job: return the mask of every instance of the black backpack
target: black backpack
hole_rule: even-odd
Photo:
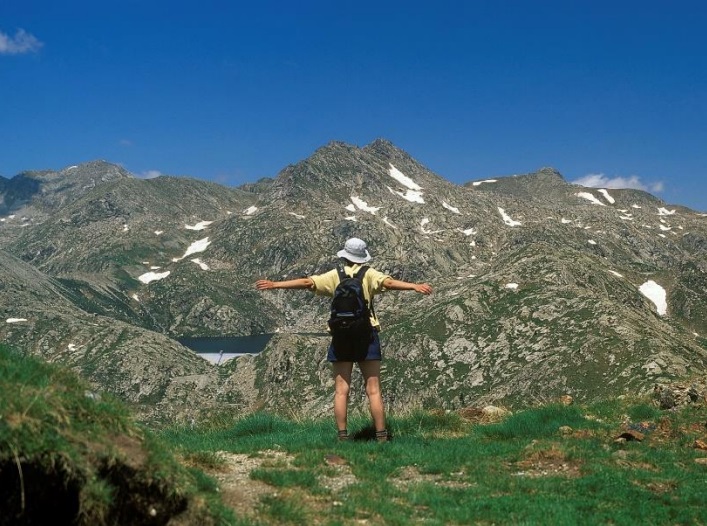
[[[363,288],[363,281],[365,274],[369,267],[364,265],[353,277],[347,276],[341,266],[337,264],[337,270],[340,281],[335,290],[331,304],[331,314],[328,323],[332,337],[332,342],[337,358],[342,359],[360,357],[361,352],[365,357],[371,337],[372,329],[370,318],[371,311],[364,295]]]

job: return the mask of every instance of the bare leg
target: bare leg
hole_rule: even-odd
[[[385,415],[380,383],[380,366],[381,362],[377,360],[357,362],[364,378],[366,393],[369,400],[370,407],[370,411],[376,431],[381,431],[386,429]]]
[[[334,405],[334,414],[338,431],[347,430],[347,410],[350,388],[351,378],[353,366],[353,362],[342,362],[332,362],[335,386]]]

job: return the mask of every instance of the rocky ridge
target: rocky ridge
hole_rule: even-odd
[[[311,415],[329,411],[331,385],[321,335],[328,303],[303,292],[255,293],[252,283],[261,276],[282,279],[329,270],[344,239],[355,235],[368,241],[377,268],[403,280],[431,282],[436,292],[429,298],[401,292],[379,296],[375,307],[384,324],[384,387],[388,404],[395,408],[414,404],[456,408],[483,402],[512,403],[569,394],[580,400],[650,390],[655,383],[706,373],[707,361],[707,216],[683,207],[671,206],[644,191],[583,188],[567,183],[558,172],[548,167],[531,174],[473,181],[461,186],[448,182],[387,141],[378,140],[362,148],[337,142],[321,147],[311,157],[284,169],[277,177],[234,189],[186,178],[109,178],[72,200],[67,200],[47,217],[3,238],[3,248],[48,278],[77,313],[120,322],[131,329],[129,356],[123,348],[111,351],[113,365],[127,377],[153,359],[148,341],[163,341],[162,385],[176,386],[185,378],[208,378],[191,384],[190,401],[168,387],[149,389],[150,394],[130,398],[128,385],[108,384],[108,388],[139,404],[165,407],[182,397],[174,412],[187,416],[193,406],[230,403],[244,411],[251,407],[294,408]],[[178,336],[251,334],[278,331],[261,355],[239,358],[218,369],[201,362],[174,370],[166,363],[190,353],[173,340]],[[21,337],[22,325],[5,324],[0,333],[9,342],[39,353],[38,330]],[[71,352],[61,358],[81,370],[86,358]],[[21,205],[25,209],[40,208],[31,198]],[[7,215],[0,234],[11,230]],[[45,316],[40,308],[30,325]],[[364,400],[359,387],[353,398]]]

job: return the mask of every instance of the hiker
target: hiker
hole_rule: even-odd
[[[395,279],[374,269],[363,265],[372,259],[363,240],[356,238],[351,238],[346,241],[344,248],[336,253],[343,264],[323,274],[285,281],[257,280],[256,285],[257,290],[282,289],[311,289],[315,294],[333,297],[332,306],[332,319],[330,323],[332,339],[328,349],[327,358],[332,364],[335,385],[334,414],[340,440],[348,440],[347,419],[347,411],[353,363],[357,361],[363,377],[377,440],[383,442],[389,439],[386,423],[380,381],[381,349],[379,335],[380,326],[372,306],[373,296],[389,290],[411,290],[427,295],[432,294],[432,287],[425,283],[411,283]],[[365,324],[369,329],[362,328],[363,339],[352,337],[337,337],[338,328],[333,322],[338,293],[337,289],[343,277],[347,285],[351,281],[345,277],[353,277],[358,275],[366,305]]]

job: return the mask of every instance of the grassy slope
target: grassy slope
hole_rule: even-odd
[[[235,502],[239,524],[359,524],[502,524],[701,524],[707,523],[707,497],[704,491],[707,467],[696,459],[707,458],[707,452],[692,447],[696,439],[707,440],[705,403],[676,412],[661,412],[647,401],[608,401],[587,407],[552,405],[521,411],[496,424],[471,421],[455,413],[418,413],[390,419],[395,439],[386,445],[359,439],[348,443],[335,443],[330,421],[293,422],[266,413],[254,414],[218,429],[168,430],[163,437],[216,473],[230,469],[225,459],[236,458],[253,464],[239,484],[258,488],[256,504],[244,507]],[[645,434],[643,441],[615,442],[619,434],[637,429]],[[360,418],[351,429],[365,429],[366,421]]]
[[[707,442],[707,408],[703,400],[678,411],[660,411],[648,400],[615,400],[584,406],[548,405],[524,410],[493,424],[479,413],[418,412],[390,417],[394,441],[383,445],[371,441],[366,417],[354,414],[349,427],[359,438],[348,443],[336,443],[331,420],[293,420],[262,412],[238,419],[223,419],[202,428],[170,428],[155,436],[134,424],[122,404],[90,392],[84,383],[66,371],[31,360],[0,347],[0,510],[0,524],[46,523],[49,512],[54,523],[101,524],[359,524],[607,524],[707,524],[706,465],[707,452],[694,447],[696,441]],[[615,442],[616,437],[628,431],[644,433],[643,441]]]
[[[231,513],[220,505],[214,482],[197,470],[187,468],[177,462],[166,446],[151,433],[135,424],[123,404],[91,392],[86,384],[68,371],[20,355],[0,345],[0,510],[0,524],[157,524],[215,524],[232,522]]]

